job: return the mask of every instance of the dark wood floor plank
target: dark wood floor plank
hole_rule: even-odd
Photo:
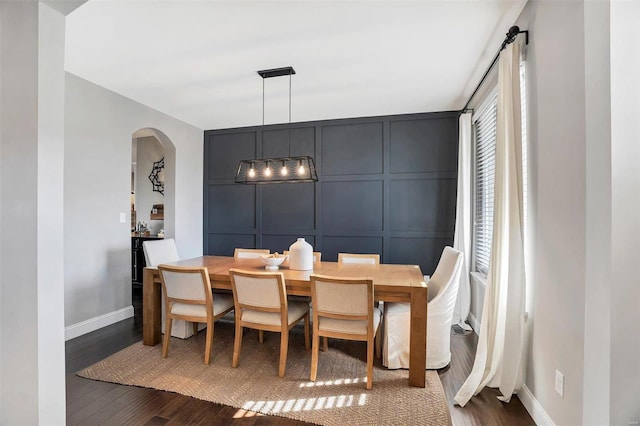
[[[96,424],[100,423],[98,419],[104,418],[104,410],[108,411],[113,409],[112,403],[119,398],[119,396],[126,392],[127,386],[116,386],[99,396],[91,396],[85,399],[83,398],[76,401],[72,404],[67,406],[67,425],[74,425],[89,424],[91,423]],[[106,387],[111,384],[100,383]]]
[[[187,403],[193,399],[183,395],[177,394],[173,394],[174,397],[159,410],[156,414],[159,417],[167,419],[169,423],[175,416],[176,416],[178,412],[182,411]]]
[[[148,422],[143,425],[146,426],[166,426],[169,421],[169,419],[167,419],[157,416],[153,416]]]
[[[89,394],[97,390],[101,390],[105,394],[109,389],[109,387],[113,388],[119,386],[115,384],[109,384],[97,381],[83,379],[83,378],[73,375],[68,375],[66,379],[67,386],[66,387],[66,399],[68,407],[76,403],[78,399],[85,398]]]
[[[112,414],[108,419],[110,424],[144,424],[151,420],[163,406],[176,396],[168,392],[161,392],[150,389],[133,387],[128,387],[128,392],[124,394],[117,400],[113,402],[121,407],[120,409]]]
[[[259,415],[219,404],[212,403],[169,392],[93,381],[75,376],[76,371],[85,368],[142,339],[141,302],[141,292],[135,290],[133,294],[134,317],[66,342],[67,400],[67,425],[145,425],[149,426],[164,425],[301,425],[305,423],[279,417]],[[466,335],[451,335],[452,361],[448,367],[438,371],[449,404],[453,425],[521,425],[526,426],[535,424],[518,398],[514,396],[508,405],[497,400],[498,392],[493,389],[485,389],[463,408],[454,405],[454,397],[472,369],[478,337],[471,333]],[[348,351],[357,351],[361,349],[338,342]]]

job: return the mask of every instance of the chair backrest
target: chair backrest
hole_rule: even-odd
[[[158,240],[143,241],[143,249],[145,257],[146,266],[154,267],[162,263],[168,263],[180,260],[174,239],[162,239]]]
[[[321,252],[313,252],[313,262],[321,262]],[[287,250],[283,251],[283,255],[285,255],[285,256],[289,254],[289,252],[290,251]]]
[[[265,254],[270,254],[270,249],[253,249],[239,248],[235,248],[234,253],[234,258],[239,259],[259,258],[261,256]]]
[[[363,264],[374,264],[376,265],[380,263],[380,254],[362,254],[342,253],[338,253],[338,263]]]
[[[246,271],[238,269],[230,269],[229,271],[236,309],[244,308],[272,312],[277,312],[287,308],[286,290],[284,276],[281,272],[258,272]]]
[[[430,301],[436,298],[448,298],[444,293],[453,293],[457,295],[458,285],[462,268],[463,258],[463,253],[451,247],[447,246],[444,249],[435,271],[428,282],[428,292]],[[453,302],[455,305],[455,297],[453,297]]]
[[[168,301],[178,301],[182,303],[203,304],[212,304],[211,288],[208,271],[206,267],[196,267],[174,266],[160,264],[158,268],[165,295]]]
[[[353,320],[372,319],[374,300],[374,287],[372,279],[364,278],[352,278],[334,277],[314,274],[310,276],[312,300],[313,312],[314,317],[321,316]]]

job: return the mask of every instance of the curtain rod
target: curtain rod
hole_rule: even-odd
[[[518,34],[524,33],[526,37],[526,43],[528,46],[529,40],[529,34],[528,30],[522,30],[517,26],[512,26],[506,34],[505,39],[490,65],[482,77],[480,81],[462,109],[461,111],[462,113],[466,112],[471,101],[475,96],[499,58],[500,52],[509,44],[513,42],[516,38]]]

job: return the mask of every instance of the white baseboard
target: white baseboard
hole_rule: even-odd
[[[474,331],[476,335],[479,335],[480,327],[480,323],[477,318],[472,314],[474,313],[470,313],[468,319],[469,324],[470,324]]]
[[[134,309],[132,305],[91,319],[75,324],[71,325],[65,328],[65,341],[72,339],[91,332],[123,320],[134,316]]]
[[[522,389],[517,393],[518,397],[536,424],[540,426],[555,426],[555,424],[547,413],[528,388],[524,383]]]

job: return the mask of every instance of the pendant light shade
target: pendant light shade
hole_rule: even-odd
[[[274,158],[241,160],[238,167],[234,183],[249,184],[287,183],[308,182],[314,182],[318,180],[315,164],[313,158],[309,156],[290,157],[290,156]],[[262,70],[257,72],[263,79],[263,128],[264,126],[264,79],[289,75],[289,126],[291,123],[291,76],[297,72],[291,67],[285,67],[276,69]],[[290,134],[291,131],[289,127],[289,152],[291,147]]]
[[[264,159],[242,160],[239,164],[235,179],[235,183],[248,184],[261,184],[276,183],[299,182],[313,182],[318,180],[314,161],[312,157],[306,156],[300,157],[284,157]]]

